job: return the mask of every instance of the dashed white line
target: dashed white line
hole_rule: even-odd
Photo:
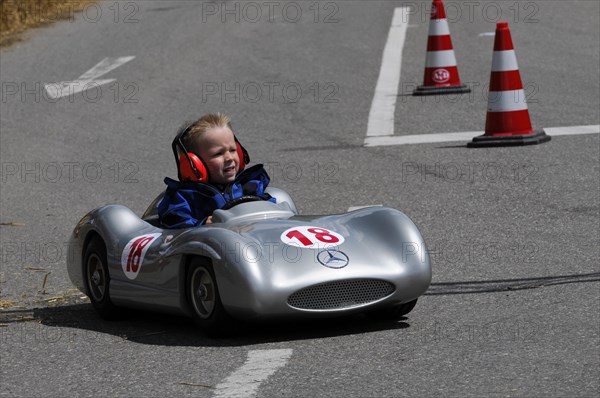
[[[475,132],[464,132],[442,133],[414,135],[374,137],[366,137],[364,144],[367,147],[381,146],[404,145],[448,142],[465,141],[470,141],[476,136],[484,134],[483,130]],[[595,134],[600,134],[600,125],[590,125],[588,126],[550,127],[544,129],[547,135],[552,136],[574,135]]]
[[[293,349],[275,349],[271,350],[255,350],[249,351],[245,363],[231,374],[222,382],[216,386],[215,398],[245,398],[255,396],[260,384],[277,371],[281,367],[285,366],[292,354]]]
[[[403,7],[395,8],[392,22],[383,54],[381,67],[369,115],[367,131],[367,137],[374,136],[384,136],[393,135],[394,131],[394,117],[400,79],[400,73],[402,62],[402,53],[406,36],[406,32],[408,25],[408,8]]]

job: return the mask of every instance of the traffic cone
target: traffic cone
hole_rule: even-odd
[[[433,0],[429,28],[427,50],[426,62],[424,74],[424,84],[418,87],[412,94],[416,96],[442,94],[467,93],[471,91],[467,86],[461,83],[458,70],[451,39],[443,1],[441,0]]]
[[[538,144],[549,141],[551,137],[545,134],[543,130],[535,132],[532,128],[527,105],[509,27],[507,22],[498,22],[496,30],[488,99],[488,107],[485,130],[485,134],[474,138],[467,146],[472,147],[509,146]]]

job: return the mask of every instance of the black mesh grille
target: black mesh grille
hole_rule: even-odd
[[[393,293],[395,289],[394,285],[386,281],[373,279],[361,279],[357,280],[350,280],[322,283],[299,290],[288,297],[288,304],[293,307],[301,309],[320,310],[348,308],[376,301],[388,296]]]

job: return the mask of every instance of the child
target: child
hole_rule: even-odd
[[[270,180],[261,163],[245,170],[246,165],[250,160],[247,152],[236,139],[232,130],[230,120],[227,116],[218,113],[206,115],[188,126],[181,129],[175,138],[172,145],[178,168],[179,182],[167,177],[164,181],[168,185],[165,194],[158,206],[159,220],[164,228],[181,228],[212,223],[212,211],[223,207],[229,201],[247,195],[255,195],[265,200],[276,201],[265,190]]]

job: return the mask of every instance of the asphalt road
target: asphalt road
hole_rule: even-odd
[[[2,169],[0,223],[2,318],[0,322],[0,396],[225,396],[223,385],[256,351],[292,352],[283,365],[248,384],[245,396],[520,396],[595,397],[600,391],[600,261],[600,147],[598,134],[554,137],[548,144],[516,148],[467,149],[462,142],[366,148],[362,146],[384,47],[395,6],[411,5],[395,119],[395,135],[483,130],[493,37],[479,34],[493,31],[497,20],[509,22],[535,128],[600,124],[600,3],[593,1],[565,2],[446,2],[451,32],[462,80],[475,88],[470,96],[417,98],[406,94],[422,82],[430,2],[352,1],[203,2],[199,1],[105,1],[68,20],[29,33],[26,41],[0,51],[0,152]],[[344,320],[250,326],[239,337],[219,340],[204,338],[188,320],[153,314],[138,314],[129,321],[108,323],[99,319],[87,301],[73,290],[65,270],[66,243],[73,226],[89,210],[107,203],[121,203],[140,213],[163,187],[162,178],[176,174],[169,145],[176,127],[209,111],[221,111],[232,116],[237,135],[257,162],[266,163],[274,185],[289,191],[302,214],[344,212],[351,206],[382,204],[402,210],[418,224],[431,250],[434,270],[432,287],[403,322],[374,323],[360,316]],[[55,100],[44,89],[44,84],[76,80],[106,57],[136,57],[99,78],[116,81]]]

